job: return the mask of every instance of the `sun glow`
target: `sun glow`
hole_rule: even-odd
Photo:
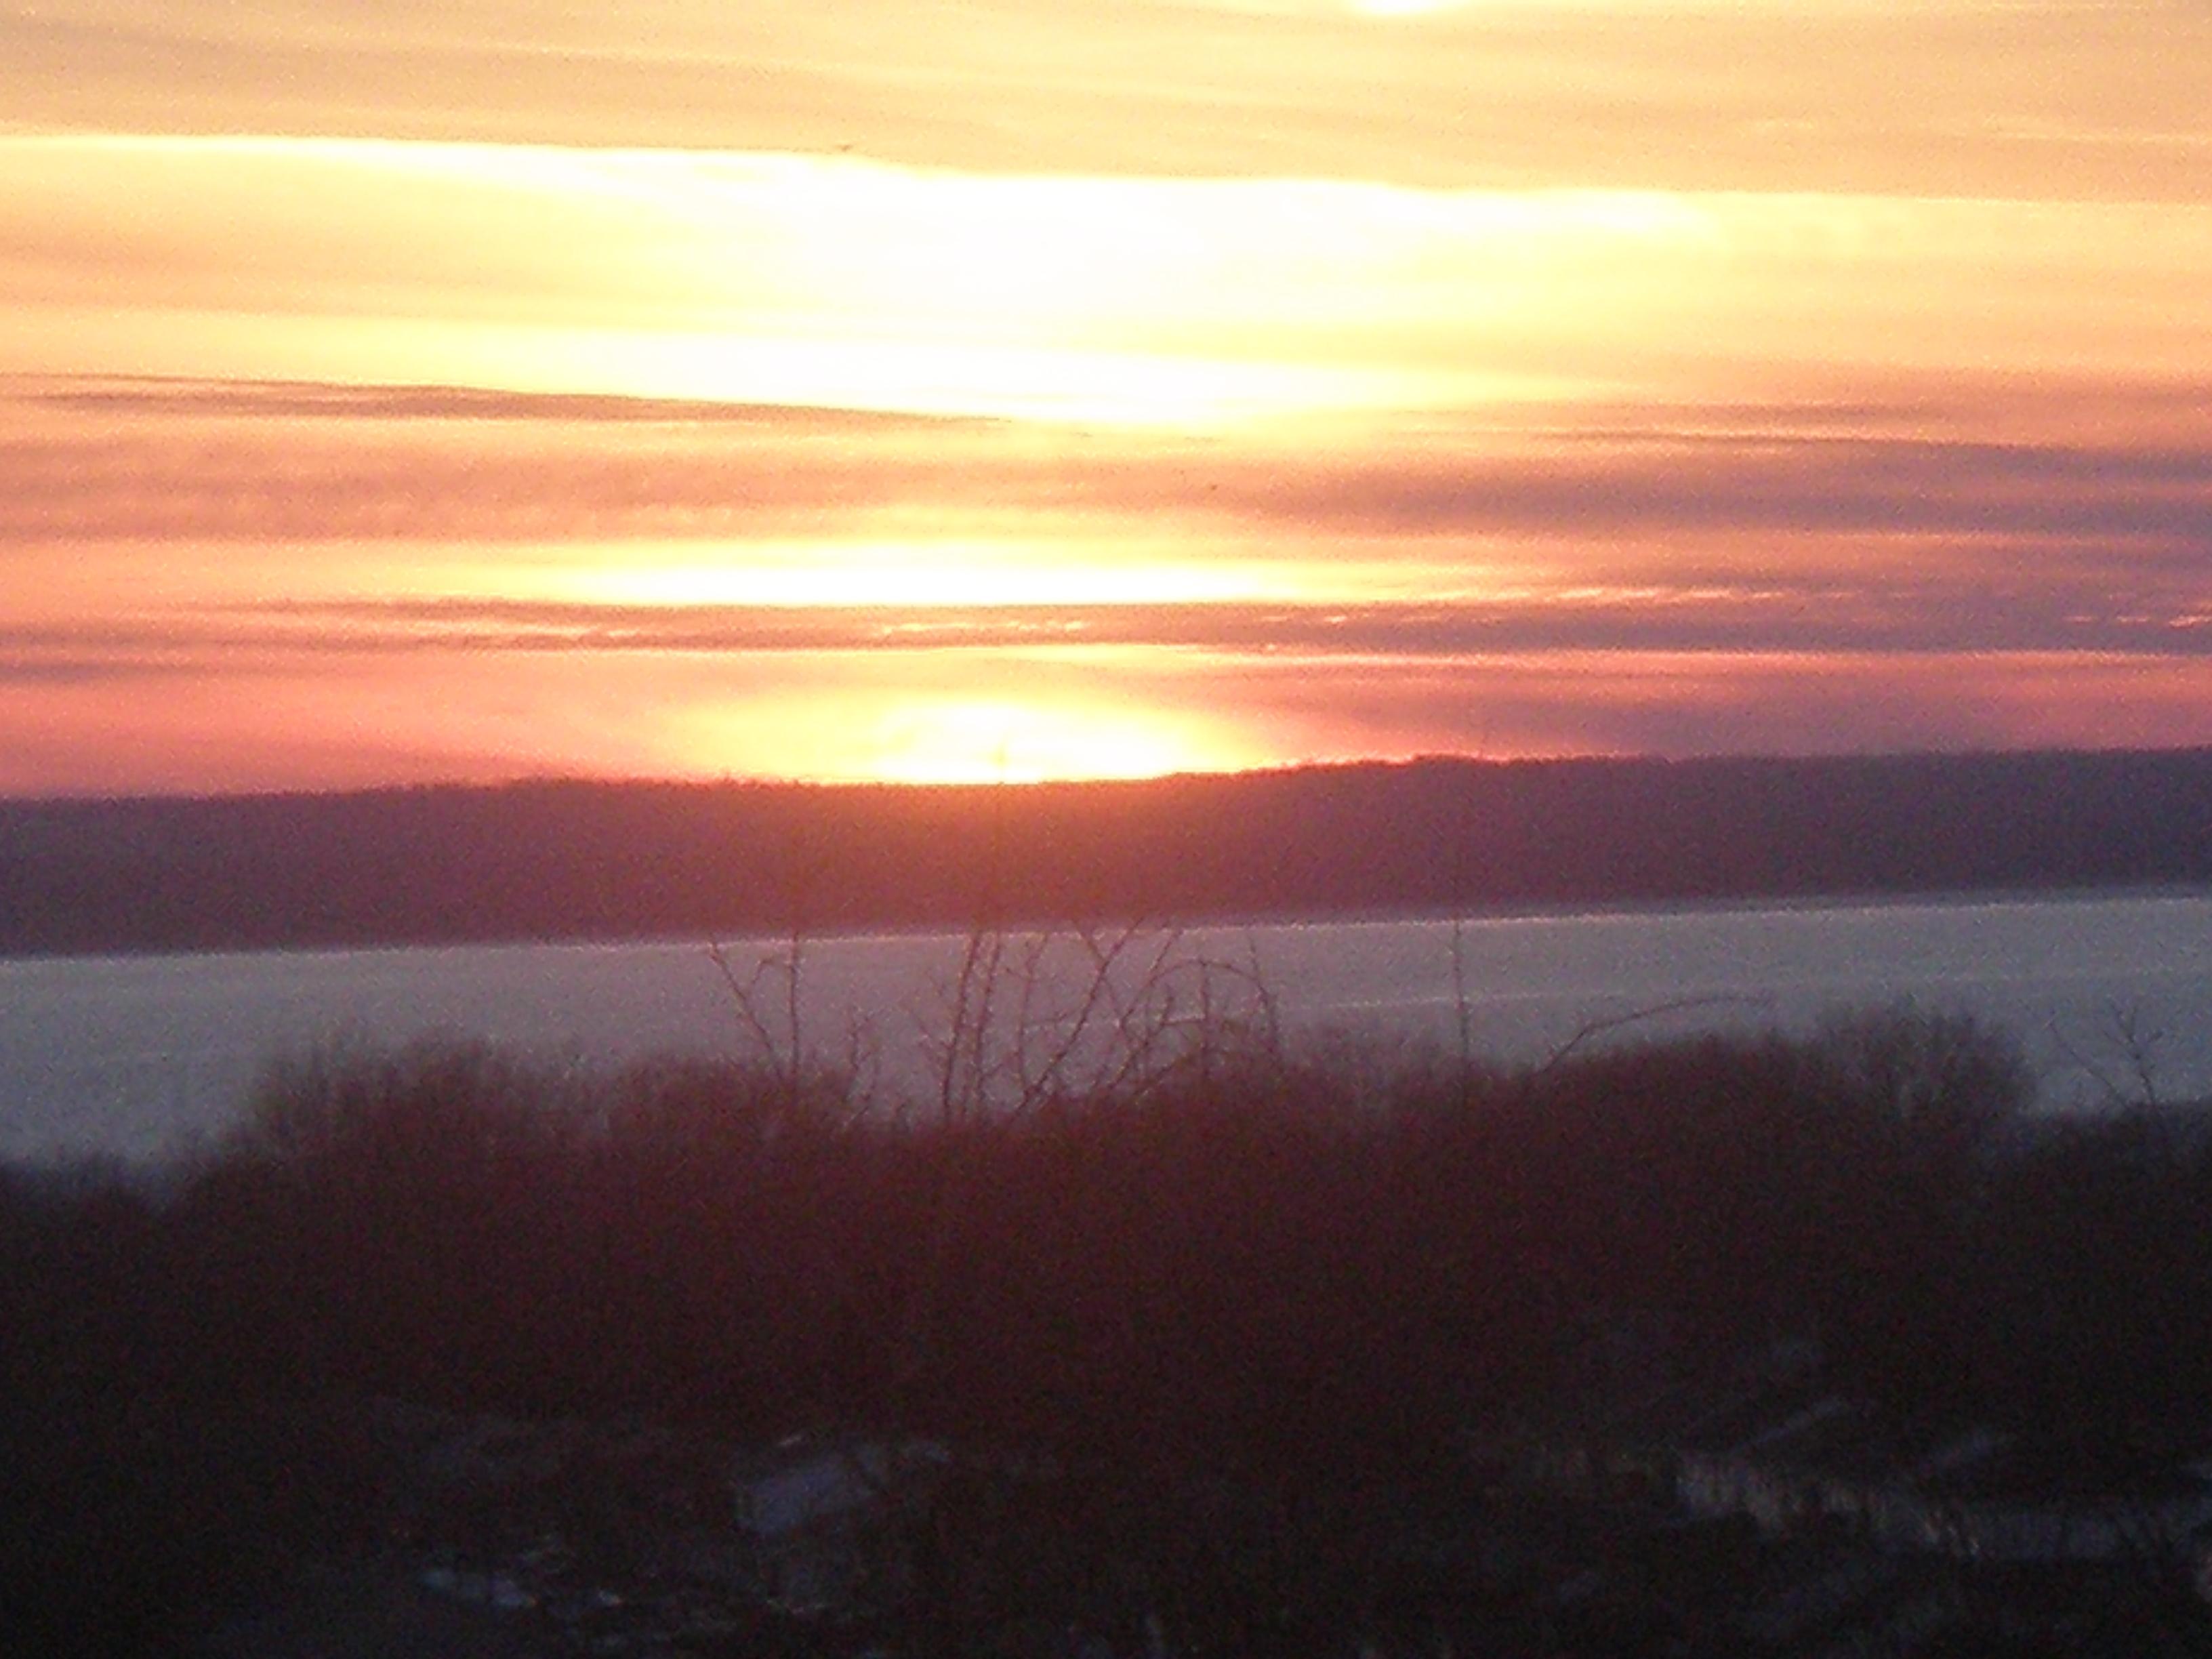
[[[756,690],[715,706],[695,705],[667,727],[666,753],[684,770],[706,775],[800,775],[817,781],[964,785],[1145,778],[1182,772],[1235,770],[1267,763],[1274,757],[1267,745],[1206,710],[1049,683],[1033,691],[1018,684],[1023,678],[1057,679],[1042,664],[1023,675],[1019,664],[978,665],[984,689],[934,690],[915,684],[839,684],[805,690],[808,665],[794,664],[792,690]],[[791,765],[795,751],[807,756],[803,769]]]
[[[1137,778],[1207,769],[1218,762],[1218,747],[1194,730],[1194,722],[1154,711],[990,698],[918,698],[889,710],[871,735],[878,757],[872,775],[886,781],[920,783],[1034,782],[1058,779]]]
[[[1401,412],[1690,393],[1797,366],[2127,366],[2161,374],[2201,353],[2211,216],[2199,204],[1574,187],[1425,190],[1356,179],[981,175],[846,158],[275,137],[0,137],[0,369],[465,385],[1219,432]],[[102,234],[75,262],[36,252],[91,211]],[[2004,272],[2017,301],[1988,304],[1991,272]]]

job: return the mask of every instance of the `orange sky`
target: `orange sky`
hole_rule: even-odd
[[[2212,742],[2212,15],[2202,5],[1612,0],[1428,5],[1318,0],[878,0],[795,9],[659,0],[614,9],[465,0],[48,0],[0,16],[0,792],[192,791],[546,773],[1019,779],[1422,753],[1708,752]]]

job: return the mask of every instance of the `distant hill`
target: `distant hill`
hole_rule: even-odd
[[[977,787],[552,781],[319,794],[0,803],[0,954],[746,933],[1015,921],[1334,915],[1558,903],[2212,883],[2212,750],[1693,760],[1419,761],[1111,783]]]

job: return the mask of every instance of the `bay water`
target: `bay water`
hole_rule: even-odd
[[[488,1041],[558,1064],[603,1069],[664,1054],[773,1060],[796,1047],[829,1058],[859,1057],[886,1098],[927,1091],[943,1064],[945,1031],[986,1017],[1004,1031],[1066,1022],[1109,963],[1123,1030],[1219,1016],[1273,1021],[1291,1042],[1342,1041],[1460,1046],[1507,1064],[1540,1060],[1570,1042],[1632,1041],[1715,1028],[1802,1030],[1832,1014],[1899,1003],[1972,1014],[2012,1030],[2037,1068],[2051,1109],[2095,1107],[2150,1092],[2172,1101],[2212,1094],[2212,893],[2185,891],[1578,910],[1440,919],[1283,922],[1136,933],[1013,935],[989,942],[1001,971],[981,1009],[970,938],[912,933],[800,940],[796,998],[790,994],[791,940],[659,941],[0,960],[0,1161],[147,1163],[191,1152],[234,1122],[271,1063],[340,1043],[389,1048],[433,1037]]]

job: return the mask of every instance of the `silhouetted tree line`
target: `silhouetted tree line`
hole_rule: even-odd
[[[1422,762],[1127,782],[983,788],[556,782],[222,799],[0,802],[0,953],[766,933],[909,925],[964,927],[988,891],[999,922],[1455,909],[1477,905],[2212,882],[2212,750],[1756,759]]]
[[[2182,1108],[2047,1127],[2022,1116],[2031,1080],[2008,1040],[1968,1018],[1905,1009],[1838,1019],[1809,1037],[1715,1036],[1638,1045],[1472,1076],[1434,1056],[1288,1055],[1266,1042],[1215,1043],[1113,1091],[1043,1098],[1016,1117],[860,1111],[840,1077],[802,1069],[669,1061],[593,1082],[471,1046],[320,1055],[274,1072],[247,1127],[165,1189],[17,1172],[0,1185],[0,1571],[15,1626],[107,1633],[117,1649],[347,1519],[343,1456],[315,1440],[298,1403],[362,1391],[520,1415],[648,1413],[754,1441],[805,1428],[933,1438],[1060,1472],[1061,1509],[1128,1540],[1160,1528],[1150,1495],[1211,1482],[1319,1517],[1381,1480],[1430,1479],[1468,1428],[1550,1394],[1618,1321],[1658,1319],[1692,1347],[1725,1352],[1796,1335],[1820,1341],[1839,1384],[1905,1416],[1991,1422],[2092,1459],[2188,1450],[2212,1391],[2212,1146]]]

